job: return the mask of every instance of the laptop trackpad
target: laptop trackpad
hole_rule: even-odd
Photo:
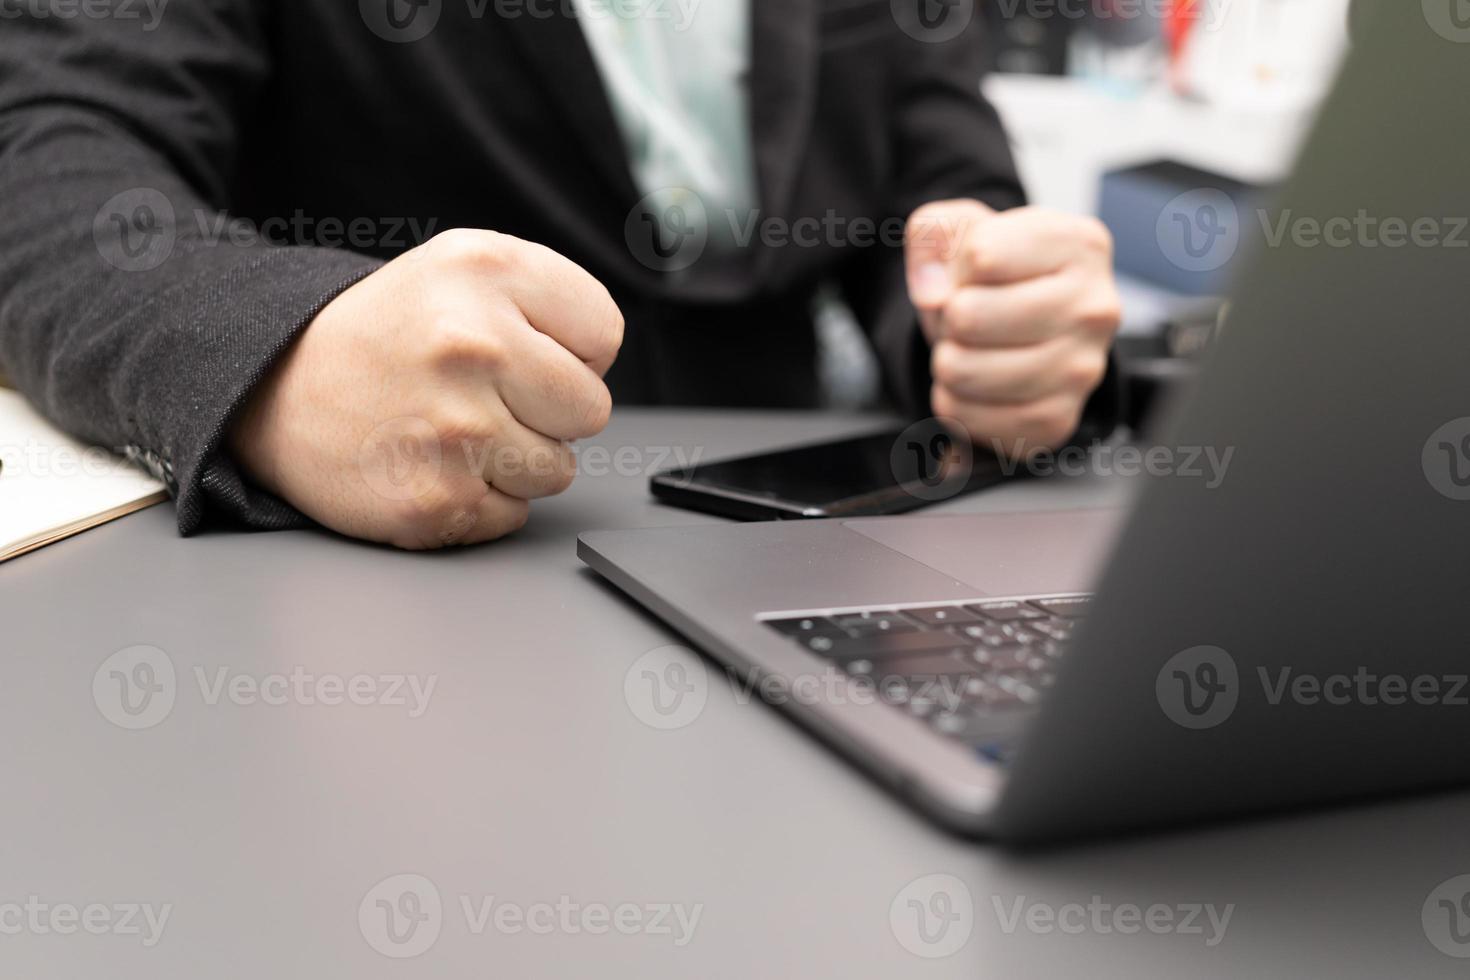
[[[1125,513],[1121,508],[1066,511],[852,519],[844,522],[844,527],[992,596],[1092,591]]]

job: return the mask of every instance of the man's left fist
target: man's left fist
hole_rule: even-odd
[[[974,199],[926,204],[911,216],[906,227],[906,262],[909,293],[932,349],[932,411],[962,423],[975,442],[1020,458],[1065,444],[1078,429],[1085,403],[1105,375],[1110,345],[1120,322],[1120,307],[1112,273],[1112,237],[1096,219],[1028,208],[996,212]]]

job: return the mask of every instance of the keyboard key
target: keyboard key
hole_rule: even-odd
[[[888,677],[877,680],[876,689],[879,697],[886,703],[896,705],[905,705],[913,694],[913,689],[903,677]]]
[[[916,692],[907,702],[906,707],[912,716],[920,718],[927,718],[942,710],[940,703],[931,695]]]
[[[1006,647],[985,647],[977,648],[970,653],[970,661],[988,672],[1026,670],[1028,664],[1033,658],[1030,648],[1024,645],[1015,645]]]
[[[969,610],[977,613],[988,619],[1000,621],[1009,621],[1040,618],[1045,614],[1019,601],[1005,600],[984,603],[972,604],[965,607]]]
[[[854,636],[863,637],[889,633],[917,632],[922,628],[915,624],[907,622],[902,622],[890,620],[878,620],[844,626],[848,633]]]
[[[792,637],[801,645],[812,652],[825,656],[830,656],[839,642],[847,642],[850,638],[847,633],[834,627],[810,631]]]
[[[823,617],[802,617],[793,619],[765,620],[766,625],[785,635],[794,636],[832,628],[834,624],[829,620]]]
[[[838,615],[831,618],[838,627],[851,631],[856,635],[868,635],[884,632],[908,632],[915,631],[920,627],[900,614],[890,611]]]
[[[1038,600],[1032,600],[1032,604],[1050,614],[1072,618],[1079,618],[1086,615],[1092,596],[1077,596]]]
[[[1029,633],[1015,623],[986,623],[958,628],[957,633],[974,644],[982,646],[999,647],[1042,642],[1044,638],[1039,635]]]
[[[958,652],[965,650],[968,645],[949,632],[902,632],[876,634],[859,637],[840,636],[834,638],[830,648],[821,652],[835,660],[843,661],[858,659],[878,661],[888,658],[910,654]]]
[[[963,695],[963,704],[974,710],[984,713],[1014,710],[1030,706],[1015,691],[999,684],[998,680],[984,679],[977,691],[966,688]]]
[[[955,623],[971,623],[979,621],[979,617],[959,606],[949,606],[903,610],[905,615],[922,623],[933,626],[943,626]]]
[[[1014,712],[1009,716],[992,712],[970,705],[962,705],[954,709],[937,711],[929,716],[929,723],[934,730],[957,740],[973,745],[997,743],[1003,739],[1008,739],[1017,726],[1014,722],[1004,722],[1005,717],[1016,718]]]
[[[897,657],[885,660],[874,672],[882,676],[902,676],[912,680],[971,676],[981,673],[975,663],[960,656],[921,655]]]
[[[1034,620],[1026,622],[1026,629],[1056,642],[1064,642],[1071,638],[1072,625],[1066,621],[1058,618],[1050,618],[1045,620]]]
[[[934,728],[944,734],[956,737],[962,737],[972,718],[971,712],[961,710],[959,711],[946,711],[938,713],[932,720]]]
[[[1012,675],[1000,675],[996,681],[996,686],[1006,693],[1014,696],[1025,704],[1033,704],[1040,700],[1041,696],[1040,690],[1030,684],[1028,680]]]

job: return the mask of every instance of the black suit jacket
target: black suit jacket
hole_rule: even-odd
[[[112,16],[6,20],[0,46],[0,366],[51,419],[87,439],[129,450],[169,481],[185,534],[214,514],[269,528],[298,524],[299,514],[244,482],[220,444],[234,412],[284,348],[331,298],[393,254],[451,226],[487,227],[546,244],[586,267],[612,290],[628,318],[627,344],[608,382],[620,402],[808,406],[817,396],[811,302],[820,284],[838,285],[872,339],[896,404],[921,411],[927,395],[927,353],[906,297],[896,229],[918,204],[967,195],[1006,208],[1023,198],[998,118],[981,99],[978,21],[949,42],[920,41],[898,25],[891,0],[754,0],[750,103],[762,229],[793,227],[799,218],[845,227],[860,218],[893,232],[884,243],[838,231],[807,247],[764,241],[669,273],[628,244],[640,201],[611,109],[569,0],[172,0],[155,23],[139,0],[110,0]]]

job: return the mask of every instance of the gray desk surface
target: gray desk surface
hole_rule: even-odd
[[[316,533],[175,537],[170,510],[159,507],[0,567],[0,732],[6,782],[0,812],[0,976],[21,978],[826,977],[1452,976],[1467,967],[1431,945],[1421,914],[1437,884],[1470,871],[1470,795],[1441,796],[1017,856],[938,832],[711,668],[705,710],[686,727],[660,731],[642,722],[625,695],[625,675],[641,655],[678,639],[585,572],[573,552],[582,528],[689,523],[708,519],[655,505],[645,493],[646,474],[673,446],[710,457],[871,427],[855,417],[622,411],[595,445],[624,452],[589,469],[566,496],[538,504],[524,533],[499,545],[431,556],[395,553]],[[325,704],[289,685],[275,705],[217,682],[296,673],[326,680],[412,675],[437,682],[422,714],[392,703]],[[138,644],[163,650],[175,671],[172,708],[150,728],[123,729],[106,658]],[[411,943],[438,936],[417,958],[388,958],[378,897],[402,892],[394,874],[423,875],[443,905]],[[1062,480],[1016,487],[951,504],[958,508],[1044,508],[1117,498],[1117,487]],[[948,958],[915,937],[909,900],[939,882],[953,912],[968,892],[973,916],[950,921]],[[1222,940],[1202,914],[1192,930],[1140,927],[1127,904],[1182,920],[1194,904],[1232,910]],[[129,904],[170,911],[160,935],[127,913]],[[652,906],[701,908],[691,936]]]

